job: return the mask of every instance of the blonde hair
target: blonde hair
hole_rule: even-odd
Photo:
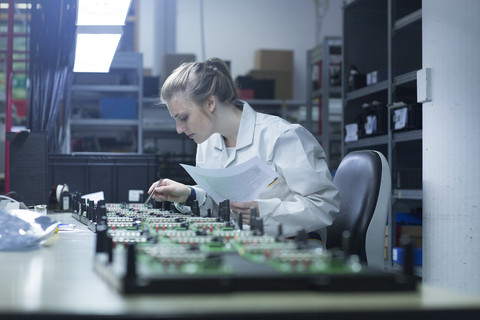
[[[204,62],[195,62],[185,63],[175,69],[169,77],[165,81],[161,89],[160,97],[163,103],[167,103],[175,94],[182,93],[184,97],[198,105],[203,104],[209,97],[213,95],[222,103],[229,102],[238,107],[241,108],[243,104],[238,97],[237,89],[226,64],[220,58],[212,58]]]

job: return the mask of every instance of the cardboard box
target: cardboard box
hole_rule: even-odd
[[[400,231],[401,235],[408,235],[414,237],[422,237],[422,226],[420,225],[403,225],[401,226],[400,227]]]
[[[261,70],[278,71],[284,71],[293,72],[293,51],[289,50],[268,50],[262,49],[255,52],[255,69]]]
[[[196,60],[196,55],[194,54],[167,54],[164,56],[162,76],[164,81],[177,67],[184,63],[191,62],[195,62]]]
[[[397,243],[400,243],[400,237],[405,235],[410,237],[413,247],[417,248],[421,248],[422,246],[422,226],[414,225],[403,225],[401,226],[397,226],[397,236],[398,238]]]
[[[292,99],[293,93],[293,72],[291,71],[255,70],[251,70],[248,75],[255,79],[271,79],[275,80],[275,99],[283,100],[287,100]],[[254,95],[257,97],[257,94]]]

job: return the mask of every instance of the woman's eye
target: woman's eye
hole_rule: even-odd
[[[180,121],[182,121],[184,122],[188,120],[188,115],[182,117],[181,116]]]

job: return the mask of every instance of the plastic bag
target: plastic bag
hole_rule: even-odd
[[[59,222],[45,215],[42,215],[34,211],[22,209],[6,210],[0,209],[0,251],[12,250],[16,250],[35,247],[48,238],[55,232],[58,226]]]

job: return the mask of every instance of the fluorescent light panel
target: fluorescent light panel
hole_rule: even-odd
[[[125,23],[126,17],[132,0],[78,0],[77,19],[77,39],[73,72],[109,72],[110,66],[116,51],[122,32],[122,27]]]
[[[125,20],[130,6],[131,0],[78,0],[77,25],[125,25]]]
[[[32,8],[32,5],[29,3],[16,3],[14,4],[16,8],[21,10],[30,9]],[[8,9],[9,5],[8,3],[0,3],[0,9]]]
[[[75,55],[75,60],[73,70],[75,72],[96,72],[105,73],[109,72],[110,66],[114,56],[122,34],[82,34],[77,34],[77,39]]]

